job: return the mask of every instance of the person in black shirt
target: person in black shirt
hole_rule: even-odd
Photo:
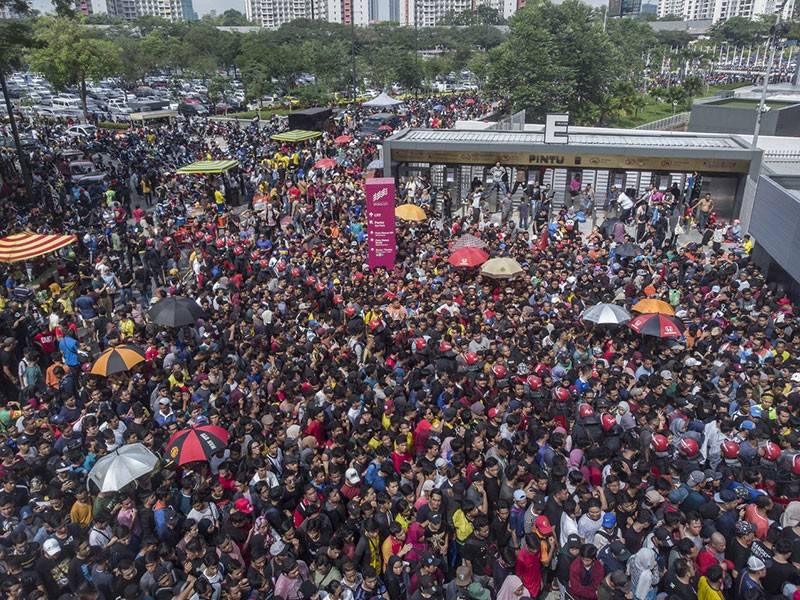
[[[489,523],[487,517],[483,515],[479,515],[474,521],[474,530],[466,540],[461,550],[463,560],[468,561],[475,575],[491,575],[489,560],[489,536],[490,532]]]
[[[794,584],[800,583],[800,575],[796,566],[790,560],[792,552],[792,543],[787,537],[782,537],[777,540],[773,547],[773,551],[772,564],[768,566],[765,578],[763,580],[764,590],[768,597],[781,595],[783,584],[787,582]]]
[[[695,572],[694,564],[689,560],[685,558],[677,558],[673,564],[672,568],[668,571],[663,584],[664,590],[671,598],[674,597],[681,600],[697,600],[696,586],[693,584]]]
[[[737,571],[741,571],[745,566],[750,555],[750,550],[754,537],[754,529],[753,525],[746,521],[738,521],[735,527],[735,538],[732,542],[728,544],[725,555],[727,559],[734,563],[734,567]]]

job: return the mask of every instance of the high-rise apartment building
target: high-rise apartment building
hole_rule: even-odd
[[[173,22],[197,20],[197,15],[193,8],[192,0],[106,0],[107,14],[129,20],[134,20],[142,16],[151,16],[160,17]]]
[[[350,0],[288,0],[245,0],[245,14],[249,20],[269,29],[277,29],[282,25],[296,19],[310,19],[329,20],[340,23],[345,14],[351,15]],[[334,14],[334,19],[329,19],[329,10]],[[367,8],[362,11],[367,15]],[[355,12],[360,12],[357,7]],[[344,4],[348,5],[346,10]]]
[[[787,0],[783,4],[774,0],[658,0],[658,17],[670,15],[678,16],[685,20],[710,20],[715,23],[735,17],[741,17],[753,19],[763,15],[774,15],[780,10],[783,19],[790,19],[794,11],[795,0]]]

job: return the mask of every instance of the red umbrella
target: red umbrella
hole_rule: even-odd
[[[164,455],[180,466],[187,463],[201,461],[208,461],[213,454],[227,445],[229,434],[224,428],[212,425],[198,426],[176,432],[167,442]]]
[[[340,135],[334,139],[335,144],[338,145],[345,145],[351,142],[352,141],[352,137],[348,135]]]
[[[488,260],[489,256],[486,252],[479,248],[471,247],[466,247],[455,250],[448,259],[448,263],[455,267],[464,268],[473,268],[479,266]]]
[[[628,323],[629,327],[635,332],[643,335],[647,335],[660,338],[681,338],[686,328],[680,320],[672,316],[661,314],[649,313],[637,316]]]
[[[392,127],[388,125],[381,125],[378,129],[379,132],[389,132],[393,131]]]
[[[473,98],[468,98],[465,102],[466,105],[474,105],[476,102],[477,101]]]
[[[336,161],[331,158],[323,158],[315,163],[313,166],[316,169],[321,169],[326,170],[332,168],[336,166]]]

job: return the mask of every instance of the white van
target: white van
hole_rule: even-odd
[[[51,105],[55,110],[62,109],[80,109],[82,108],[80,100],[75,98],[61,97],[56,97],[52,99]]]

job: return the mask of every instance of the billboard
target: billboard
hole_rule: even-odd
[[[395,229],[395,183],[393,178],[373,178],[365,181],[368,249],[368,265],[370,270],[381,267],[391,270],[394,267],[397,249]]]

